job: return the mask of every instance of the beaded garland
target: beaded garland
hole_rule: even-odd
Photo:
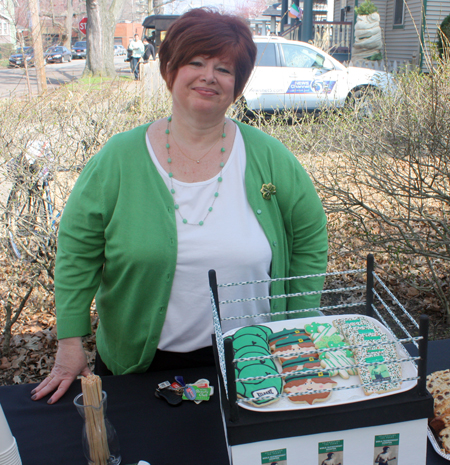
[[[183,224],[201,226],[203,226],[204,223],[209,214],[213,211],[213,207],[215,202],[219,195],[219,189],[223,179],[222,175],[223,171],[224,164],[223,159],[223,155],[225,151],[225,147],[221,147],[221,152],[222,158],[220,164],[220,171],[219,175],[217,179],[217,188],[214,195],[211,205],[203,219],[197,223],[193,223],[183,216],[181,212],[178,204],[175,197],[176,192],[174,188],[173,179],[173,174],[170,170],[168,174],[170,181],[171,185],[170,191],[173,197],[174,203],[174,207],[176,211],[180,216],[182,220]],[[167,162],[171,168],[172,159],[170,156],[170,145],[169,141],[170,129],[170,124],[172,121],[172,116],[167,117],[167,127],[165,132],[167,136],[167,141],[166,146],[168,155]],[[223,129],[222,134],[222,139],[225,139],[226,135],[225,130],[226,121],[224,121]],[[189,157],[188,158],[199,163],[199,160],[194,160]],[[208,151],[202,158],[208,153],[210,149]]]

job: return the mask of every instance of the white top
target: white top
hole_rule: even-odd
[[[244,141],[237,127],[235,141],[227,162],[220,173],[207,181],[191,183],[181,182],[176,179],[177,173],[176,159],[172,161],[173,178],[162,168],[147,137],[147,146],[152,159],[168,189],[175,188],[174,201],[179,207],[176,217],[178,240],[178,249],[176,269],[166,317],[158,347],[162,351],[187,352],[210,346],[213,328],[208,275],[210,269],[216,269],[218,283],[225,283],[268,279],[272,256],[270,245],[247,200],[245,182],[246,155]],[[270,295],[269,283],[260,284],[219,288],[219,300],[223,300]],[[228,304],[220,306],[221,317],[270,312],[270,304],[268,300]],[[269,316],[229,321],[222,324],[224,332],[237,327],[268,322]],[[204,221],[203,227],[198,225],[213,203],[213,209]],[[224,178],[219,187],[219,196],[214,200],[214,194],[218,189],[218,176]],[[181,215],[193,224],[183,224]]]

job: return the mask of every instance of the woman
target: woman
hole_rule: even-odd
[[[212,363],[211,335],[213,331],[207,274],[209,269],[216,269],[219,282],[236,282],[325,272],[327,251],[326,220],[320,201],[308,176],[296,159],[282,144],[259,131],[224,117],[228,108],[241,94],[255,63],[256,49],[248,26],[239,18],[204,9],[194,9],[179,18],[169,29],[159,52],[161,73],[172,95],[173,105],[171,116],[114,136],[86,166],[73,189],[61,220],[55,282],[59,345],[55,365],[49,377],[33,391],[32,399],[37,400],[57,389],[48,403],[58,400],[76,376],[89,373],[80,338],[91,331],[89,306],[95,295],[100,320],[96,336],[98,352],[96,366],[100,373],[121,374]],[[317,290],[324,284],[322,278],[259,284],[226,288],[220,294],[221,299]],[[222,316],[274,312],[318,306],[320,297],[313,295],[289,300],[283,299],[222,306]],[[269,320],[260,317],[223,325],[225,329]]]

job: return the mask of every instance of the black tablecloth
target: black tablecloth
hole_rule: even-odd
[[[229,465],[220,409],[218,392],[210,400],[199,405],[186,401],[176,407],[171,407],[153,395],[157,384],[167,379],[172,381],[175,375],[183,375],[186,381],[193,382],[200,378],[207,378],[217,387],[217,377],[214,368],[199,368],[147,374],[103,377],[103,387],[108,395],[107,416],[117,430],[122,454],[122,464],[132,464],[144,459],[152,465],[174,465],[178,463],[185,465]],[[76,381],[62,400],[53,405],[46,404],[45,400],[35,402],[30,400],[30,392],[35,385],[0,386],[0,402],[19,447],[23,465],[86,465],[81,445],[82,420],[72,402],[74,397],[81,392],[80,382]],[[430,342],[429,347],[428,372],[450,368],[450,340]],[[436,454],[428,442],[427,465],[440,465],[449,463]]]

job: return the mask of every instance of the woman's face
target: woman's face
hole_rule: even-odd
[[[193,113],[199,112],[203,115],[207,114],[223,116],[228,108],[234,100],[235,73],[234,66],[224,58],[215,57],[213,58],[208,58],[204,56],[197,56],[190,60],[189,63],[179,68],[172,87],[172,93],[174,108],[178,107]]]

